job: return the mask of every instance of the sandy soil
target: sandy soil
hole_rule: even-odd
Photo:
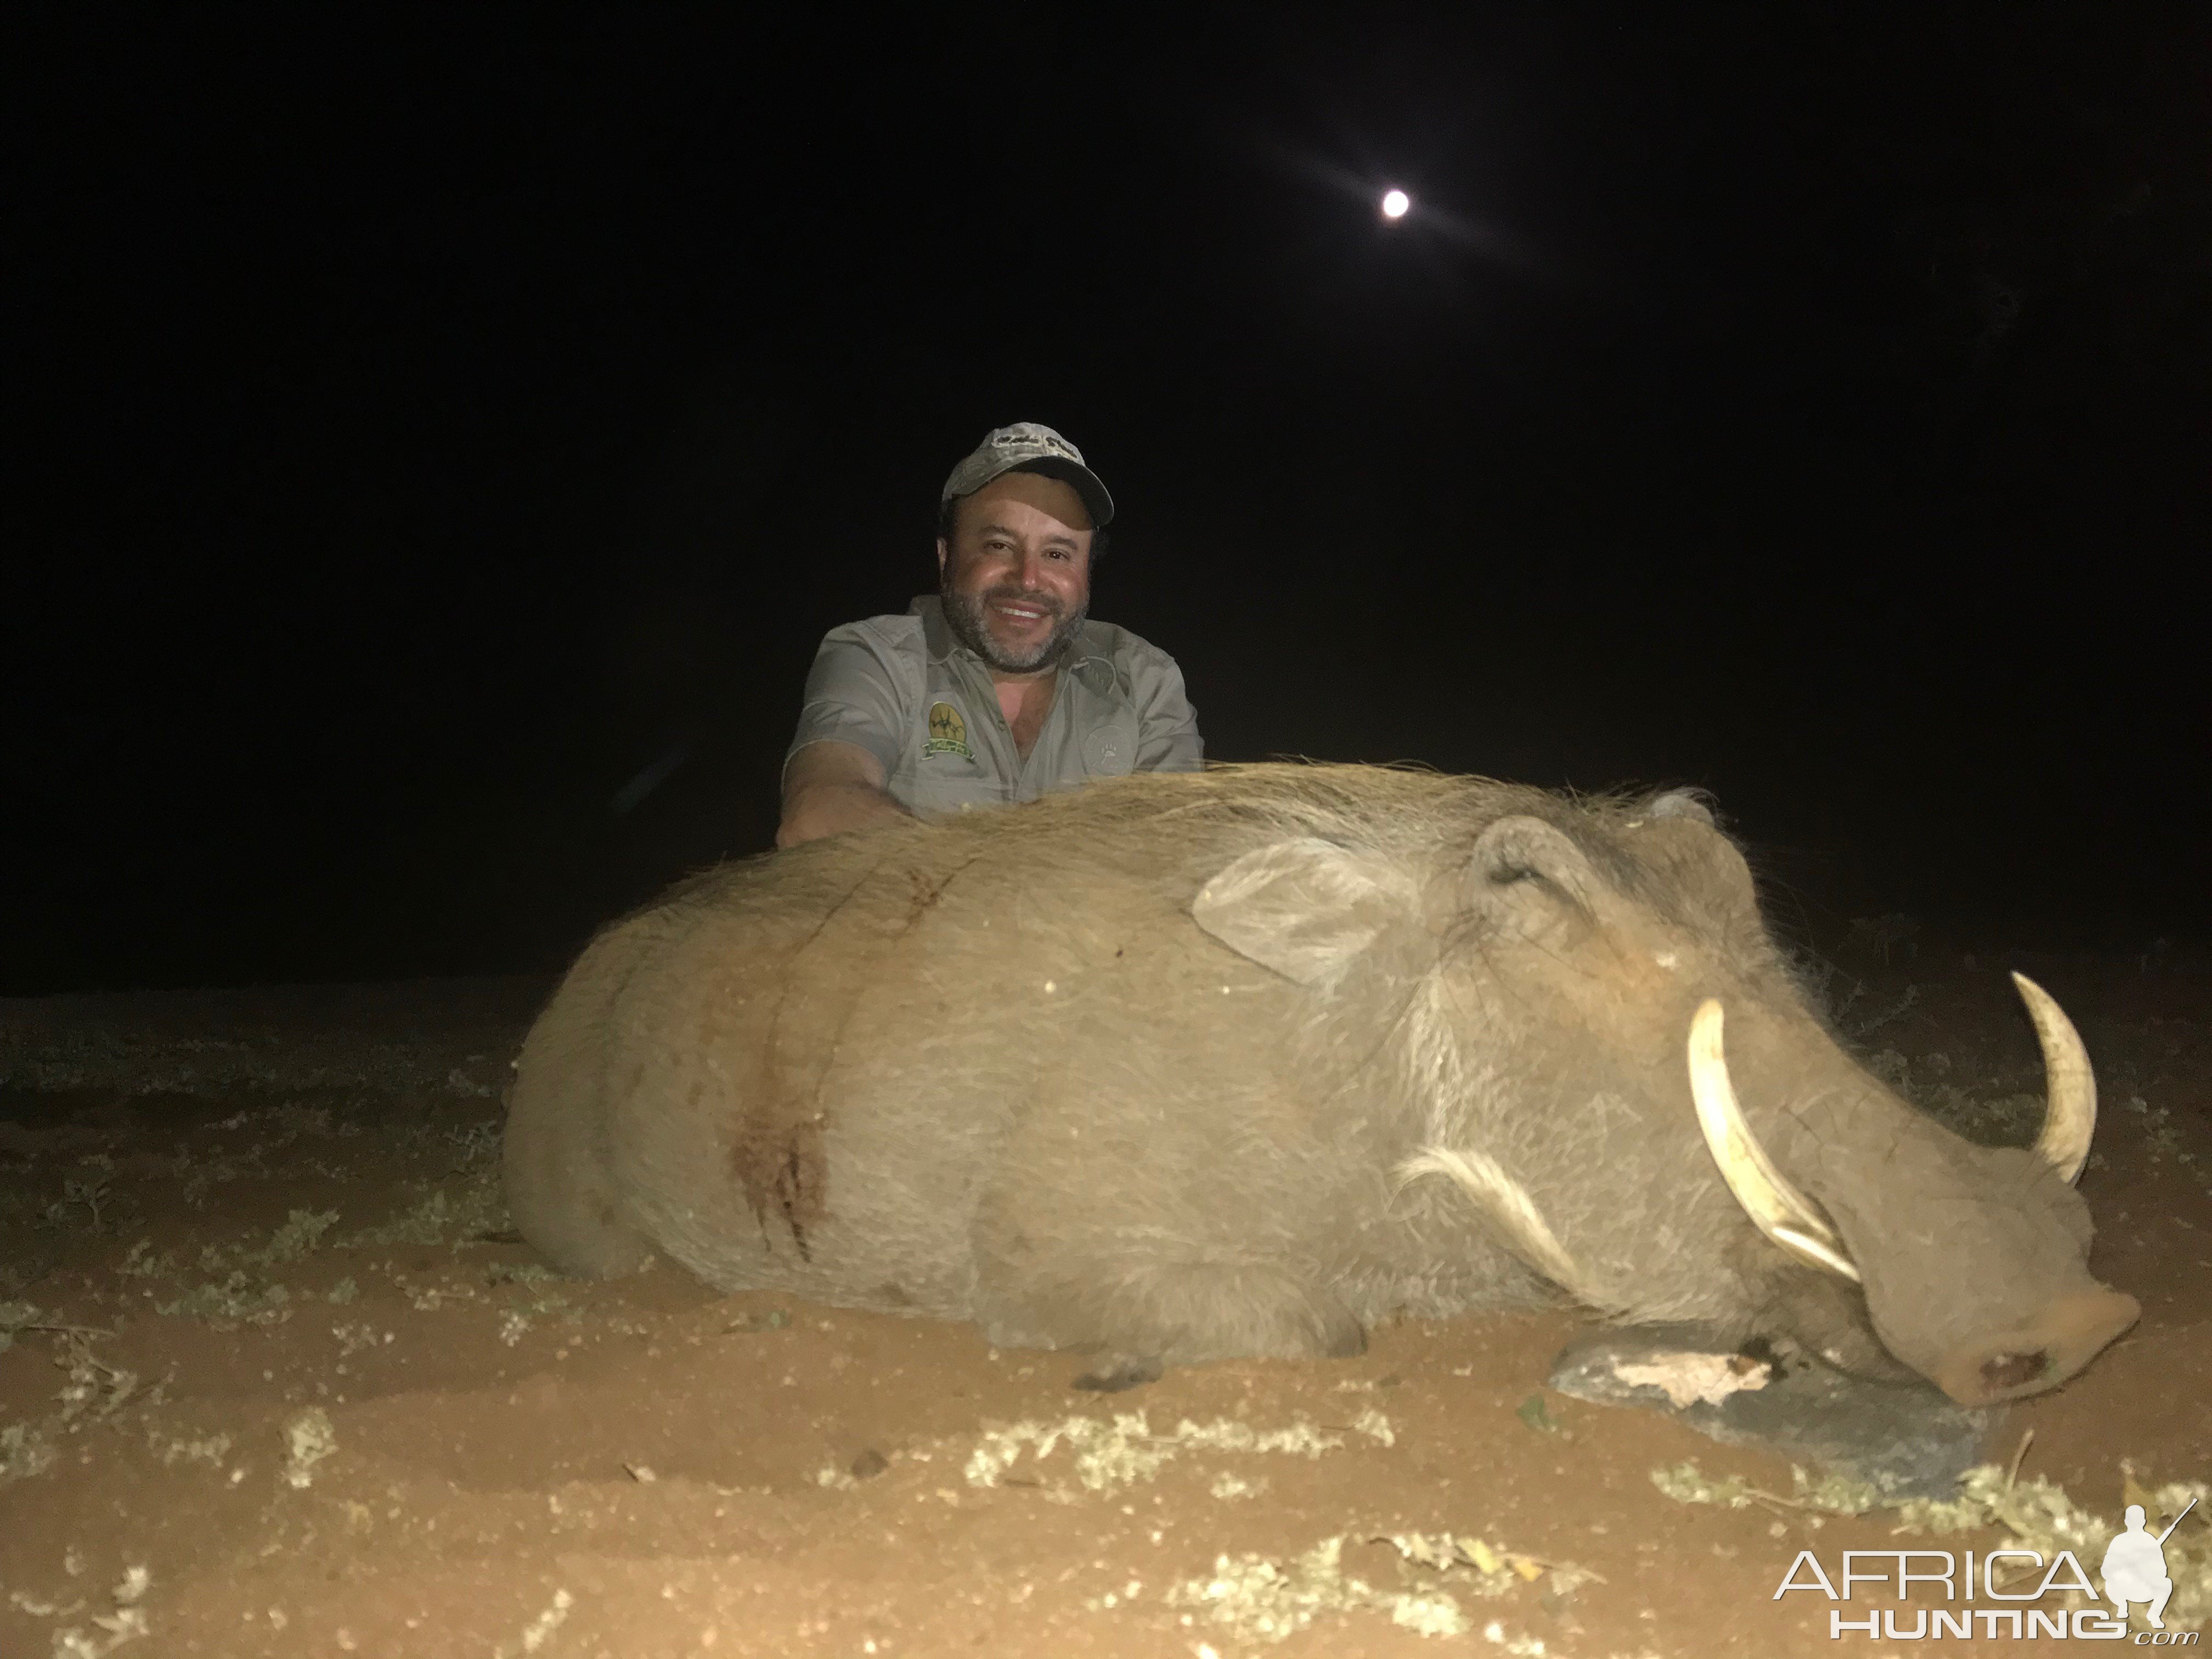
[[[1073,1358],[989,1350],[974,1329],[705,1291],[672,1266],[602,1286],[555,1280],[502,1233],[495,1180],[499,1089],[542,983],[444,982],[0,1003],[0,1656],[416,1656],[1095,1654],[1740,1656],[1839,1651],[2022,1652],[2047,1642],[1830,1643],[1826,1600],[1773,1593],[1800,1548],[1836,1571],[1843,1549],[1991,1548],[2007,1529],[1899,1535],[1898,1514],[1677,1501],[1652,1476],[1682,1465],[1787,1497],[1792,1473],[1771,1455],[1714,1444],[1668,1418],[1568,1400],[1540,1385],[1574,1319],[1525,1314],[1387,1328],[1357,1361],[1201,1367],[1111,1400],[1071,1392]],[[1834,988],[1846,1024],[1923,1103],[1987,1133],[2021,1133],[2039,1087],[2033,1040],[1999,969],[2024,967],[2067,1004],[2098,1060],[2106,1109],[2085,1190],[2100,1222],[2097,1270],[2145,1304],[2141,1327],[2068,1389],[2010,1410],[1988,1445],[2001,1463],[2034,1431],[2011,1500],[2033,1508],[2051,1481],[2094,1516],[2084,1554],[2093,1571],[2130,1481],[2149,1492],[2212,1477],[2212,970],[2176,953],[2044,959],[1912,946],[1863,928]],[[2168,1546],[2184,1590],[2167,1621],[2177,1631],[2212,1611],[2202,1508]],[[1463,1540],[1447,1565],[1407,1560],[1389,1535]]]

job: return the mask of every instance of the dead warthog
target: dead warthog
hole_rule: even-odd
[[[613,1275],[665,1252],[717,1287],[780,1289],[835,1304],[978,1320],[994,1343],[1103,1352],[1089,1382],[1107,1387],[1211,1358],[1356,1353],[1374,1321],[1566,1296],[1611,1319],[1698,1323],[1727,1338],[1786,1337],[1865,1376],[1923,1376],[1976,1406],[2051,1388],[2134,1322],[2138,1304],[2088,1276],[2089,1216],[2073,1188],[2094,1123],[2094,1082],[2081,1042],[2055,1003],[2022,980],[2051,1079],[2048,1121],[2034,1149],[1973,1146],[1903,1102],[1843,1050],[1813,1012],[1762,924],[1746,862],[1690,795],[1588,803],[1484,781],[1366,767],[1263,765],[1112,781],[1014,809],[836,837],[714,870],[597,937],[567,976],[523,1048],[505,1142],[507,1195],[523,1234],[569,1273]]]

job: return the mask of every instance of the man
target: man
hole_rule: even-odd
[[[1024,422],[994,430],[953,470],[941,494],[937,544],[940,592],[914,599],[906,616],[880,616],[830,630],[817,653],[784,770],[780,848],[901,816],[939,817],[980,805],[1023,801],[1094,778],[1142,770],[1199,770],[1203,746],[1176,664],[1164,653],[1123,629],[1087,619],[1091,572],[1115,508],[1109,493],[1074,447],[1049,428]]]

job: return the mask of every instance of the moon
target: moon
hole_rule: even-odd
[[[1380,210],[1384,218],[1394,221],[1401,219],[1408,212],[1412,204],[1409,196],[1401,190],[1394,188],[1386,192],[1381,200]]]

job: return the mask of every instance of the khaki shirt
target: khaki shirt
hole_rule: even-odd
[[[1087,620],[1058,677],[1053,703],[1026,762],[1018,757],[987,664],[952,636],[937,595],[915,598],[905,616],[880,616],[834,629],[825,636],[807,679],[801,717],[785,760],[810,744],[835,739],[866,748],[884,765],[889,794],[918,816],[936,817],[981,805],[1024,801],[1095,778],[1139,770],[1196,771],[1202,765],[1202,743],[1178,666],[1170,656],[1125,629]]]

